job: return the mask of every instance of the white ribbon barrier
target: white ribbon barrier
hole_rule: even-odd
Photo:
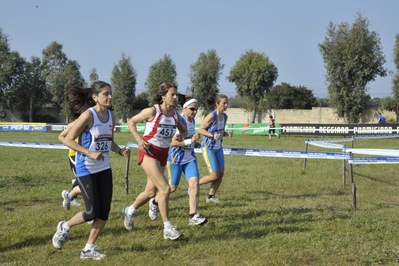
[[[395,160],[395,158],[357,158],[351,159],[349,152],[355,154],[389,156],[399,158],[399,150],[375,149],[346,148],[343,153],[325,152],[294,151],[284,150],[270,150],[252,149],[230,148],[223,148],[224,154],[229,155],[259,156],[264,157],[298,158],[330,159],[349,159],[350,164],[352,162],[358,164],[362,162],[369,163],[399,163],[399,160]],[[25,142],[6,142],[0,142],[0,146],[31,148],[65,149],[69,148],[61,144]],[[324,143],[326,148],[342,148],[343,145],[328,143]],[[128,142],[126,146],[130,148],[138,148],[138,144],[134,142]],[[312,141],[308,144],[320,144],[320,141]],[[202,153],[202,149],[195,149],[195,153]],[[120,147],[124,147],[122,144]]]
[[[348,160],[349,164],[398,164],[399,162],[399,157],[377,157],[375,158],[353,158]]]
[[[70,149],[62,144],[43,143],[24,142],[0,142],[0,146],[20,147],[29,148],[40,148],[59,149]]]
[[[305,140],[306,143],[312,145],[325,148],[337,149],[341,149],[343,152],[355,154],[369,155],[384,156],[388,156],[395,157],[399,158],[399,150],[389,149],[380,149],[358,148],[346,148],[346,145],[334,144],[329,142],[341,142],[348,141],[348,138],[344,138],[342,139],[337,139],[323,140],[317,139],[309,140]],[[395,160],[394,158],[385,158],[378,157],[374,158],[352,158],[347,161],[351,164],[395,164],[399,163],[399,160]],[[372,139],[395,138],[399,136],[385,135],[360,135],[358,136],[353,136],[353,139]]]
[[[252,149],[230,148],[223,148],[224,154],[229,155],[237,155],[252,156],[271,157],[294,158],[303,158],[326,159],[348,159],[350,158],[349,154],[345,153],[321,152],[311,152],[299,151],[277,150],[270,150]],[[138,144],[134,142],[128,142],[127,147],[138,148]],[[197,153],[202,153],[202,149],[193,149]]]

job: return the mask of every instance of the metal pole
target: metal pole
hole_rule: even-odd
[[[129,150],[129,154],[127,158],[126,159],[125,177],[125,192],[127,196],[129,193],[129,176],[130,156],[130,152]]]

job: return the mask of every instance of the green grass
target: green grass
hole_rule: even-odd
[[[144,188],[146,179],[143,171],[136,163],[136,149],[132,149],[132,157],[130,167],[130,193],[126,196],[124,185],[125,159],[115,154],[111,154],[114,179],[114,196],[109,220],[97,243],[107,255],[107,259],[95,263],[101,265],[322,265],[396,265],[399,257],[398,190],[397,165],[354,165],[354,176],[357,188],[357,211],[351,209],[351,193],[349,184],[342,186],[341,160],[312,159],[307,161],[307,169],[303,170],[303,159],[275,158],[226,155],[226,167],[224,180],[217,194],[220,201],[218,205],[205,204],[205,199],[209,186],[202,186],[201,191],[199,211],[210,220],[207,225],[199,227],[188,227],[188,207],[187,182],[182,178],[179,190],[171,195],[170,204],[171,221],[185,234],[180,241],[162,240],[162,220],[152,221],[148,218],[148,206],[142,206],[135,217],[135,229],[130,232],[124,228],[120,208],[129,205]],[[0,147],[0,265],[81,265],[79,254],[87,239],[90,225],[84,224],[73,228],[62,250],[54,249],[51,240],[58,222],[69,218],[84,207],[72,207],[68,212],[62,208],[61,190],[70,188],[72,175],[68,165],[67,150],[59,150],[7,147]],[[305,136],[293,136],[269,139],[265,136],[244,136],[238,135],[224,141],[224,147],[293,150],[305,150]],[[0,141],[29,141],[57,143],[58,133],[28,133],[0,132]],[[356,140],[355,148],[396,148],[397,138],[374,140]],[[118,144],[123,144],[134,140],[129,133],[116,133],[115,137]],[[200,172],[205,175],[206,169],[201,154],[198,154]],[[326,149],[309,146],[309,151],[326,151]]]

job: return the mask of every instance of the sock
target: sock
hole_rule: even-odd
[[[72,198],[69,192],[67,194],[68,199],[71,200],[72,200]]]
[[[135,213],[136,209],[131,205],[132,206],[129,206],[127,211],[129,215],[133,215]]]
[[[190,213],[190,218],[193,218],[196,213],[192,213],[191,215]]]
[[[209,199],[211,198],[215,195],[210,195],[209,193],[208,198]]]
[[[155,199],[155,197],[152,202],[154,205],[158,206],[158,204]]]
[[[65,222],[62,224],[62,228],[66,231],[69,232],[70,228],[67,224],[67,222]]]
[[[164,228],[168,228],[172,226],[171,222],[169,221],[165,222],[164,223]]]
[[[94,244],[91,244],[87,243],[84,248],[84,251],[88,251],[93,249],[94,248]]]

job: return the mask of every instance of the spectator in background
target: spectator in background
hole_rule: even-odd
[[[378,118],[378,123],[380,124],[384,124],[385,122],[385,117],[383,116],[382,115],[380,112],[377,118]]]
[[[275,128],[275,121],[272,115],[270,115],[269,118],[269,140],[271,140],[271,134],[273,134],[277,136],[279,139],[280,137],[280,135],[276,133]]]

